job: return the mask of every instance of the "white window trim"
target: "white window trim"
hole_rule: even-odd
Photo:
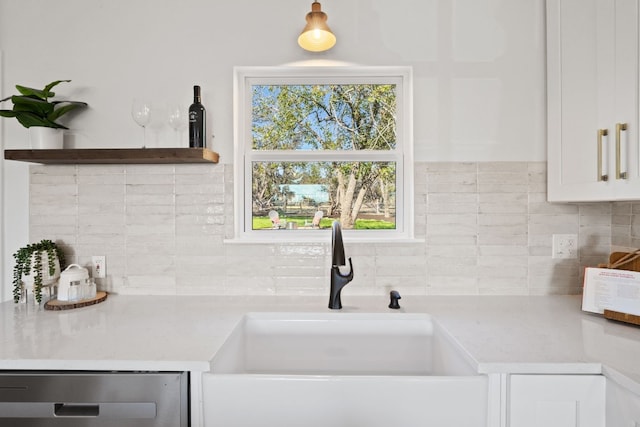
[[[413,128],[413,92],[412,71],[411,67],[392,67],[350,66],[328,67],[306,66],[280,66],[276,67],[234,67],[234,237],[229,243],[273,243],[300,242],[309,243],[330,241],[330,230],[252,230],[250,226],[251,210],[251,162],[255,160],[307,160],[311,158],[321,160],[327,157],[327,152],[312,152],[286,153],[277,151],[251,151],[251,86],[257,84],[271,84],[320,83],[395,83],[399,89],[397,95],[397,133],[396,150],[381,152],[370,150],[340,152],[339,157],[348,160],[387,160],[396,161],[396,173],[397,189],[403,187],[396,194],[396,230],[343,230],[344,239],[352,242],[401,241],[414,241]]]

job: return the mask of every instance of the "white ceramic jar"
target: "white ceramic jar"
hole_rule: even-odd
[[[85,298],[85,288],[89,286],[89,274],[87,269],[75,264],[70,264],[60,275],[57,293],[57,299],[61,301],[77,301]]]

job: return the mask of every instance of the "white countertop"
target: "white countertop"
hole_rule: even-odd
[[[0,303],[0,369],[107,370],[172,370],[209,371],[211,360],[239,319],[246,312],[288,311],[293,312],[327,312],[328,297],[294,297],[134,296],[110,295],[105,302],[93,306],[63,311],[48,311],[30,304]],[[569,296],[521,297],[517,296],[472,296],[430,297],[403,295],[401,302],[403,312],[431,313],[438,322],[456,338],[475,360],[479,373],[604,373],[623,381],[630,381],[635,388],[640,388],[640,327],[609,321],[600,316],[581,312],[581,297]],[[343,294],[343,312],[398,312],[388,309],[388,297],[350,296]]]

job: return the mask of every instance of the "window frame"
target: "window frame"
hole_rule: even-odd
[[[348,241],[414,240],[413,141],[413,87],[411,67],[403,66],[298,66],[252,67],[234,67],[234,241],[257,243],[311,242],[326,242],[329,235],[328,230],[252,230],[252,161],[284,162],[289,161],[396,161],[396,230],[343,230],[343,234]],[[270,84],[395,84],[397,89],[396,96],[396,148],[392,150],[381,150],[335,151],[327,150],[315,151],[253,150],[251,137],[252,115],[252,86]]]

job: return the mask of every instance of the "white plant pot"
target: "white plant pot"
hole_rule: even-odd
[[[42,287],[46,294],[45,288],[49,288],[48,293],[51,298],[52,294],[51,288],[56,285],[61,273],[58,257],[56,256],[54,261],[55,269],[53,276],[49,272],[48,254],[45,250],[40,254],[42,269]],[[22,281],[25,295],[30,294],[34,295],[34,303],[35,301],[35,293],[34,286],[35,274],[34,267],[36,254],[34,253],[31,257],[31,270],[29,275],[22,275]]]
[[[29,129],[30,140],[32,149],[62,149],[64,136],[63,129],[55,128],[33,126],[27,129]]]

